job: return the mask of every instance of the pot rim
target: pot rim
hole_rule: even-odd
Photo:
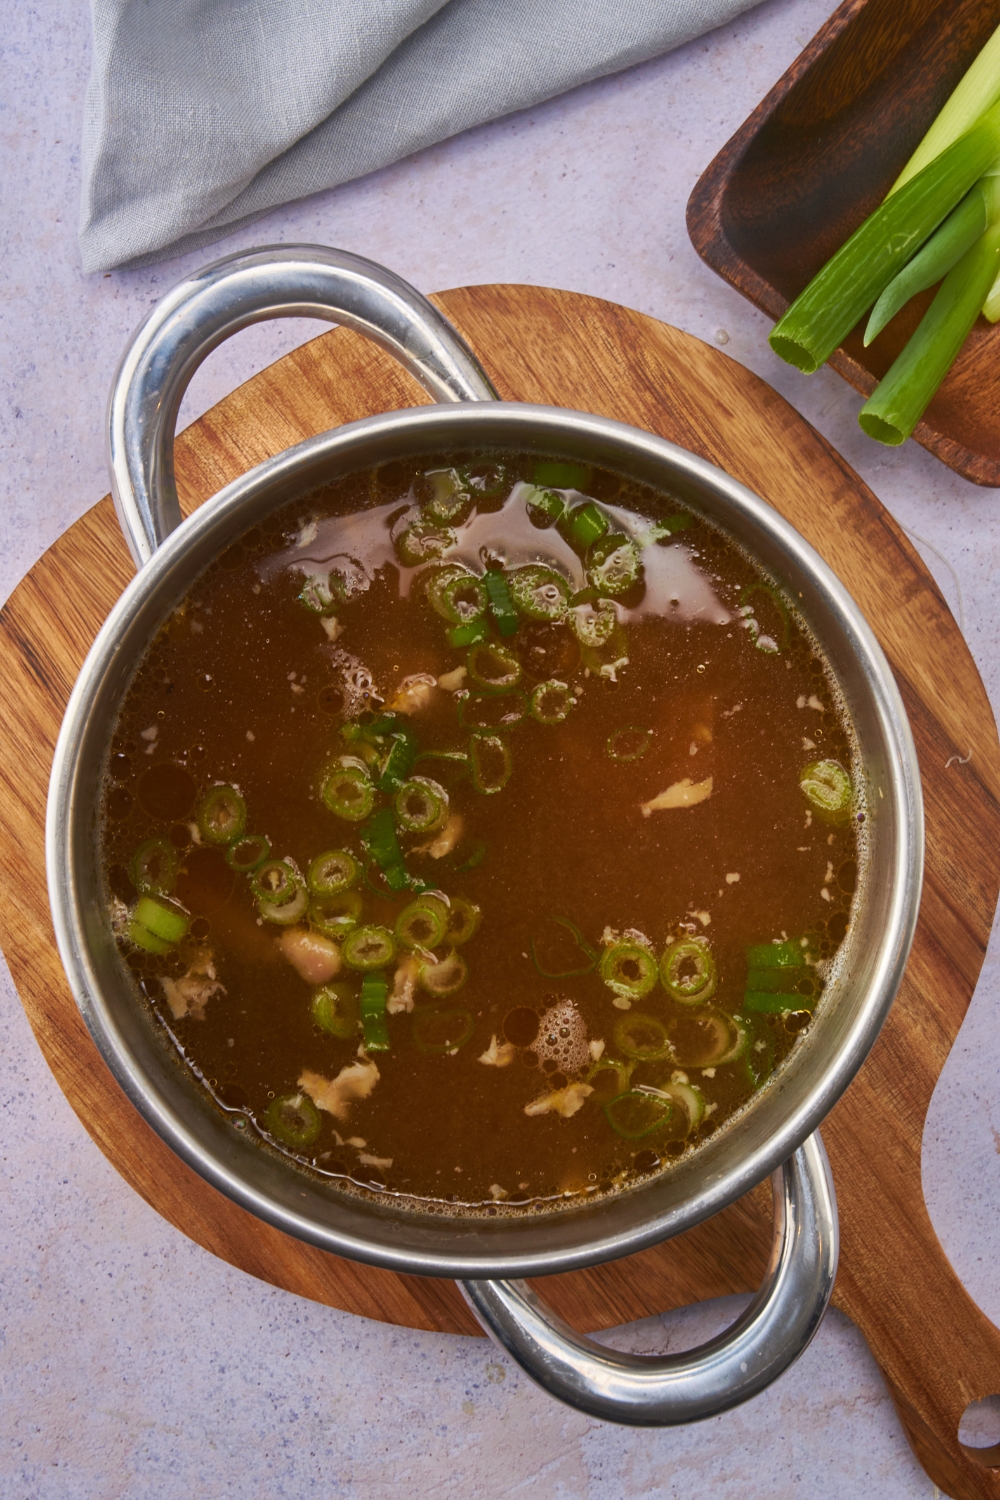
[[[554,406],[494,402],[413,408],[365,418],[303,441],[232,481],[180,523],[124,591],[92,645],[69,700],[53,761],[47,815],[46,848],[50,901],[58,948],[75,999],[106,1064],[145,1120],[188,1165],[239,1205],[281,1230],[340,1255],[403,1273],[466,1278],[532,1276],[575,1269],[642,1250],[710,1217],[764,1179],[808,1137],[847,1087],[873,1044],[901,980],[917,921],[923,864],[923,815],[916,753],[901,698],[882,650],[854,600],[817,552],[775,509],[716,466],[672,443],[613,419]],[[875,952],[862,955],[868,978],[839,1042],[808,1089],[795,1084],[804,1069],[788,1066],[808,1049],[796,1049],[768,1087],[710,1139],[666,1171],[617,1195],[553,1213],[486,1219],[383,1209],[343,1213],[344,1195],[326,1194],[343,1223],[318,1223],[316,1216],[249,1183],[217,1130],[210,1146],[202,1116],[199,1135],[149,1073],[104,991],[93,952],[99,921],[80,899],[80,852],[93,836],[94,812],[80,781],[82,752],[106,727],[95,728],[93,718],[110,676],[132,671],[122,658],[122,640],[142,628],[147,640],[196,575],[175,584],[183,561],[203,551],[207,559],[260,518],[322,483],[321,471],[348,472],[369,465],[363,451],[388,439],[394,455],[443,448],[567,451],[630,473],[668,471],[687,504],[732,536],[734,531],[696,499],[709,496],[760,540],[752,555],[770,551],[815,588],[814,613],[825,609],[857,661],[887,753],[883,816],[894,837],[886,917]],[[725,1145],[741,1128],[749,1143],[735,1164],[724,1165]],[[766,1133],[753,1119],[777,1115]],[[413,1225],[433,1226],[421,1239]],[[683,1190],[697,1176],[697,1192]]]

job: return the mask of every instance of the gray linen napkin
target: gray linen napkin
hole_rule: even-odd
[[[80,243],[86,272],[158,260],[214,240],[276,206],[357,178],[467,128],[540,102],[572,87],[663,53],[733,17],[759,0],[93,0],[94,57],[85,110]]]

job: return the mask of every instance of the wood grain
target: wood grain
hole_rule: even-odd
[[[967,1402],[1000,1391],[1000,1335],[965,1294],[934,1235],[921,1194],[920,1155],[925,1111],[979,975],[1000,883],[1000,749],[986,693],[955,623],[929,574],[893,520],[843,460],[768,386],[730,359],[687,335],[610,303],[537,288],[499,286],[445,292],[437,300],[473,345],[505,397],[578,407],[633,422],[708,457],[776,505],[824,555],[863,607],[889,657],[907,704],[920,758],[927,817],[926,884],[916,942],[899,997],[869,1060],[823,1127],[839,1193],[843,1248],[835,1301],[862,1329],[886,1377],[914,1449],[937,1484],[958,1500],[1000,1495],[1000,1476],[961,1451],[957,1426]],[[86,514],[33,568],[0,614],[0,716],[6,752],[0,766],[0,939],[32,1026],[53,1072],[88,1131],[129,1183],[164,1217],[209,1250],[249,1273],[302,1295],[367,1316],[425,1329],[477,1332],[453,1284],[392,1275],[333,1258],[255,1221],[183,1166],[134,1112],[105,1069],[71,999],[53,945],[44,884],[43,827],[48,769],[64,704],[89,644],[132,569],[107,498]],[[295,351],[236,392],[178,437],[177,473],[185,513],[238,473],[290,443],[347,420],[426,399],[389,358],[348,331],[336,330]],[[761,1188],[710,1222],[660,1247],[615,1264],[545,1280],[544,1295],[580,1328],[597,1329],[708,1297],[752,1289],[761,1277],[771,1236],[766,1191]]]
[[[1000,20],[994,0],[845,0],[704,172],[688,202],[688,229],[695,248],[711,267],[775,320],[818,270],[880,202],[948,96]],[[1000,486],[1000,329],[980,319],[913,437],[950,467],[979,485]],[[869,395],[908,340],[933,297],[933,288],[913,300],[866,351],[862,343],[863,320],[828,362],[861,393]]]

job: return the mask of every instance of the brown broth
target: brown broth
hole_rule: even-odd
[[[614,635],[603,647],[582,646],[568,624],[520,619],[514,635],[499,634],[504,614],[487,611],[491,646],[516,655],[523,674],[514,693],[470,695],[470,649],[449,644],[449,625],[427,600],[433,566],[402,567],[400,535],[436,491],[425,473],[471,462],[451,455],[354,475],[289,506],[228,550],[196,583],[156,636],[129,686],[109,751],[102,834],[109,906],[124,957],[155,1020],[220,1107],[307,1169],[355,1185],[466,1211],[562,1203],[668,1168],[763,1088],[803,1033],[846,931],[857,877],[863,804],[824,818],[799,786],[806,764],[836,761],[859,787],[854,741],[831,675],[812,639],[758,568],[720,533],[659,493],[599,470],[558,495],[571,508],[592,497],[613,531],[640,539],[641,580],[616,597]],[[513,770],[501,790],[477,791],[461,761],[419,760],[410,773],[443,784],[463,827],[453,850],[437,857],[425,847],[443,832],[397,833],[408,877],[480,908],[479,930],[458,949],[469,978],[442,1000],[420,990],[392,1004],[398,958],[388,965],[388,1050],[365,1052],[363,1031],[337,1038],[314,1022],[311,985],[285,955],[309,924],[265,921],[248,878],[197,832],[196,808],[214,785],[236,786],[247,806],[247,829],[303,875],[322,851],[346,848],[369,872],[355,885],[363,923],[391,929],[418,891],[393,891],[361,838],[369,824],[337,817],[320,795],[331,766],[343,755],[386,756],[390,731],[408,730],[424,751],[470,752],[470,725],[483,723],[482,776],[503,768],[495,740],[506,743]],[[579,548],[525,507],[538,460],[502,455],[498,494],[484,494],[497,469],[473,460],[468,514],[446,554],[476,574],[543,561],[578,591],[589,586]],[[192,921],[186,937],[159,955],[129,941],[126,926],[139,898],[132,863],[138,848],[153,837],[169,841],[179,869],[162,887]],[[618,971],[626,984],[685,937],[707,946],[717,987],[701,1004],[679,1004],[658,979],[641,999],[612,991],[599,968],[616,940],[639,945]],[[275,1132],[274,1099],[295,1098],[320,1130],[301,1148]],[[324,1083],[375,1063],[377,1083],[334,1115]],[[748,948],[793,943],[802,957],[794,971],[748,969]],[[549,678],[567,685],[539,703],[567,717],[550,725],[524,713],[530,689]],[[417,674],[435,683],[416,712],[400,713],[399,684]],[[776,976],[780,1010],[746,1010],[748,984],[766,985]],[[671,787],[674,802],[706,790],[696,805],[647,807]],[[359,993],[363,975],[342,966],[335,979]],[[491,678],[505,662],[480,653],[474,661]],[[660,1054],[647,1061],[623,1055],[630,1042]],[[708,1045],[739,1056],[703,1066]],[[376,789],[372,815],[394,800]],[[580,620],[604,606],[575,605]],[[671,527],[651,538],[653,519]]]

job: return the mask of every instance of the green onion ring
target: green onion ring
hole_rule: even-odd
[[[342,981],[327,984],[314,992],[310,1007],[313,1020],[322,1030],[339,1039],[347,1039],[354,1035],[359,1028],[360,1016],[358,998],[350,984]]]
[[[653,954],[641,944],[634,942],[617,942],[607,947],[601,957],[599,968],[600,977],[616,996],[633,1000],[642,998],[652,990],[656,983],[658,975],[657,963]]]
[[[414,1043],[420,1051],[433,1054],[442,1054],[454,1051],[466,1043],[473,1034],[475,1024],[471,1013],[464,1009],[440,1009],[436,1007],[426,1007],[415,1012],[413,1016],[412,1031]]]
[[[269,856],[271,852],[269,841],[262,835],[244,834],[228,846],[225,851],[225,858],[230,867],[240,873],[249,874],[258,868]]]
[[[246,826],[247,814],[246,803],[238,791],[230,785],[218,785],[209,789],[199,805],[196,814],[196,822],[202,838],[208,843],[215,845],[229,845],[242,836]]]
[[[173,889],[179,861],[177,851],[167,838],[153,838],[143,843],[137,850],[131,863],[130,871],[133,884],[140,895],[148,893],[166,895]]]
[[[554,679],[536,685],[530,696],[530,711],[532,716],[538,722],[545,725],[553,725],[564,722],[572,708],[576,706],[576,698],[571,688],[565,683]]]
[[[387,967],[395,957],[396,945],[394,936],[387,928],[375,925],[359,927],[349,934],[342,944],[341,954],[344,962],[349,967],[364,971]]]
[[[321,1124],[320,1114],[311,1100],[303,1094],[280,1096],[271,1101],[265,1114],[265,1124],[268,1131],[286,1145],[296,1149],[302,1149],[312,1144],[319,1135]]]
[[[613,732],[606,742],[605,752],[611,759],[623,762],[633,761],[644,755],[649,748],[653,737],[653,731],[638,725],[627,725]],[[620,748],[623,743],[627,746],[630,742],[631,736],[634,749]]]
[[[714,995],[717,984],[716,964],[707,940],[700,937],[687,937],[669,944],[660,961],[660,977],[664,988],[673,999],[681,1004],[694,1005],[703,1003]]]
[[[629,1058],[641,1062],[653,1062],[672,1057],[673,1053],[666,1026],[654,1016],[634,1011],[616,1022],[613,1033],[617,1050]]]
[[[670,1121],[674,1110],[673,1101],[661,1098],[635,1090],[630,1090],[616,1096],[603,1107],[603,1112],[613,1130],[624,1139],[631,1140],[640,1139],[667,1125]]]

